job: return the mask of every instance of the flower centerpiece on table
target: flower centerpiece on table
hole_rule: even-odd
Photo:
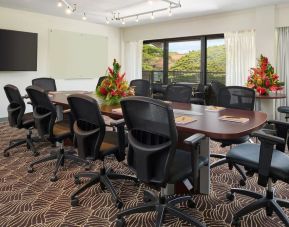
[[[283,89],[284,83],[279,81],[279,77],[274,71],[274,67],[269,63],[268,58],[261,55],[259,60],[258,58],[258,64],[256,68],[252,68],[247,80],[246,86],[250,88],[255,89],[259,94],[260,95],[268,95],[269,91],[276,92]]]
[[[121,65],[114,59],[112,68],[108,67],[108,74],[106,78],[102,81],[101,85],[96,88],[96,92],[97,96],[104,100],[104,104],[111,105],[115,105],[119,104],[121,98],[127,96],[134,95],[134,91],[133,89],[129,87],[128,83],[125,79],[125,73],[122,74],[120,73]]]

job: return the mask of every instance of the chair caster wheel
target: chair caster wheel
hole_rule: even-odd
[[[105,183],[100,182],[100,188],[104,191],[106,188],[104,184]]]
[[[238,218],[236,219],[234,218],[231,224],[232,227],[240,227],[241,226],[240,219]]]
[[[117,200],[115,204],[116,208],[121,209],[123,206],[123,202],[119,200]]]
[[[135,186],[138,187],[140,186],[140,181],[139,180],[135,180],[134,183]]]
[[[235,197],[235,195],[233,193],[229,192],[226,194],[226,198],[230,201],[233,201]]]
[[[32,156],[36,157],[40,155],[40,153],[38,152],[36,152],[32,154],[34,155]]]
[[[71,206],[73,206],[74,207],[79,205],[79,199],[75,197],[76,198],[71,199]]]
[[[31,147],[28,145],[26,145],[26,146],[29,151]]]
[[[125,219],[121,217],[122,218],[117,218],[116,223],[116,227],[124,227],[126,225],[125,220]]]
[[[81,184],[81,181],[79,177],[75,177],[74,182],[76,184]]]
[[[148,197],[144,195],[143,198],[143,202],[146,203],[153,201],[151,199],[151,198]]]
[[[246,181],[242,179],[241,179],[239,183],[241,186],[245,186],[246,185]]]
[[[85,166],[85,171],[89,171],[91,169],[91,165],[90,164]]]
[[[191,199],[187,201],[187,206],[190,208],[196,208],[196,206],[195,202]]]
[[[4,152],[4,157],[9,157],[10,155],[10,153],[8,152]]]
[[[55,182],[59,179],[58,178],[55,174],[55,176],[52,176],[50,179],[51,182]]]
[[[34,171],[35,170],[31,167],[28,167],[28,171],[27,169],[28,173],[33,173]]]

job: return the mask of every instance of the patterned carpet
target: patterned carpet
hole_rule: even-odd
[[[101,190],[99,184],[80,195],[80,206],[76,207],[71,207],[70,202],[70,195],[78,186],[74,184],[73,175],[82,169],[73,163],[68,162],[58,175],[60,179],[54,183],[49,180],[55,162],[51,162],[39,165],[35,167],[35,172],[31,174],[27,173],[27,165],[36,158],[32,156],[30,152],[27,152],[26,146],[21,146],[11,151],[11,156],[5,159],[1,153],[0,157],[0,226],[33,226],[37,227],[48,226],[99,226],[104,227],[115,226],[115,216],[118,211],[114,206],[109,193]],[[232,219],[232,215],[251,201],[248,197],[237,195],[234,202],[227,201],[225,197],[227,191],[233,186],[238,187],[239,175],[234,171],[228,171],[228,166],[222,166],[211,171],[211,178],[212,182],[210,195],[197,195],[193,198],[197,205],[197,209],[192,209],[182,206],[181,208],[208,226],[220,227],[229,226]],[[126,181],[114,181],[113,183],[125,204],[124,208],[132,206],[142,202],[142,194],[145,186],[137,187],[132,182]],[[260,210],[244,217],[242,221],[242,226],[263,227],[282,226],[281,222],[275,214],[271,217],[266,217],[265,210]],[[26,134],[24,130],[11,129],[6,123],[0,123],[0,148],[1,152],[8,144],[9,140],[23,137]],[[142,226],[148,227],[154,226],[155,214],[153,213],[133,215],[126,218],[127,225],[135,227]],[[117,172],[129,174],[132,173],[121,163],[119,163],[113,159],[107,160],[107,166],[111,166]],[[279,182],[275,184],[277,195],[286,199],[289,195],[288,187],[285,183]],[[185,222],[166,216],[164,226],[188,226]],[[248,178],[246,188],[254,190],[263,191],[256,183],[256,177]],[[49,143],[36,145],[42,156],[49,153],[52,148]],[[224,149],[219,148],[219,144],[211,142],[211,150],[218,152],[225,152]],[[97,172],[101,162],[95,162],[93,167]]]

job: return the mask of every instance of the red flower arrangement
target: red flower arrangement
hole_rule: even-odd
[[[113,64],[113,68],[108,67],[108,74],[106,78],[102,81],[101,85],[96,88],[96,95],[103,99],[105,104],[110,105],[114,105],[119,104],[121,98],[127,96],[134,95],[134,90],[129,87],[128,82],[124,79],[125,75],[125,73],[121,74],[120,72],[121,66],[114,58]]]
[[[268,58],[261,55],[259,60],[258,58],[258,65],[256,68],[252,68],[247,80],[246,86],[250,88],[255,89],[259,94],[260,95],[268,95],[269,91],[275,92],[283,89],[284,83],[279,81],[279,76],[275,73],[274,72],[274,67],[269,63]]]

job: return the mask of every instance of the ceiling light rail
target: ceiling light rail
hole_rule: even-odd
[[[123,24],[125,24],[125,20],[128,19],[132,18],[136,18],[135,21],[138,22],[140,17],[146,15],[151,15],[151,17],[152,21],[155,17],[155,14],[161,12],[168,11],[168,16],[172,16],[172,10],[177,8],[181,8],[181,4],[180,1],[176,2],[177,1],[165,0],[160,0],[169,4],[168,7],[156,9],[138,13],[133,14],[125,16],[121,16],[119,12],[116,11],[112,12],[112,18],[106,17],[106,23],[108,24],[111,22],[115,21],[119,21]]]
[[[65,13],[69,15],[76,12],[77,10],[77,4],[71,4],[66,0],[58,0],[57,3],[57,5],[59,8],[63,6],[65,7]],[[83,12],[82,14],[81,12],[82,18],[82,20],[87,20],[87,16],[85,12]]]

